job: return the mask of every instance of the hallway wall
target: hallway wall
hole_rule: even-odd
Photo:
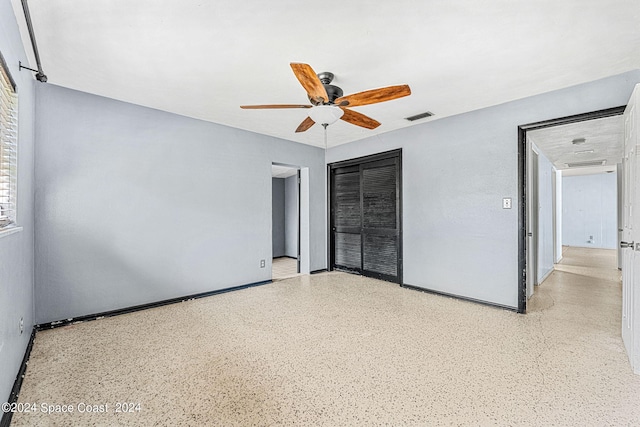
[[[284,255],[290,257],[296,258],[298,254],[298,186],[297,175],[284,178],[285,194],[285,246]]]
[[[272,178],[272,258],[281,257],[285,255],[285,244],[286,240],[285,235],[285,180],[281,178]]]
[[[555,257],[554,262],[556,263],[560,262],[563,256],[562,253],[562,247],[563,243],[562,238],[563,231],[562,226],[562,207],[563,203],[562,190],[562,185],[563,179],[562,172],[556,169],[555,174],[555,189],[556,187],[555,196],[556,196],[555,201],[556,229],[555,232]]]
[[[538,218],[538,271],[537,276],[540,284],[554,268],[554,241],[553,218],[553,199],[552,176],[555,172],[553,166],[544,153],[539,152],[538,163],[539,170],[538,173],[538,201],[539,205]]]
[[[511,307],[517,307],[517,291],[521,274],[518,270],[518,213],[517,209],[518,179],[518,126],[545,120],[625,105],[635,84],[640,81],[640,69],[627,73],[455,116],[438,119],[437,114],[427,122],[388,133],[380,133],[366,139],[330,148],[325,156],[329,163],[400,148],[403,152],[403,212],[404,280],[407,284]],[[502,197],[512,197],[514,209],[501,209]]]
[[[618,248],[617,225],[617,175],[613,173],[578,176],[563,176],[563,244],[569,246],[614,249]]]

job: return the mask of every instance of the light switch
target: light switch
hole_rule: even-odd
[[[512,199],[510,198],[503,198],[502,201],[502,205],[503,209],[511,209],[512,207]]]

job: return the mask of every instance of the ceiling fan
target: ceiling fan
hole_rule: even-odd
[[[310,65],[302,63],[290,63],[291,67],[295,75],[305,90],[312,105],[284,104],[262,105],[246,105],[239,107],[245,109],[276,109],[299,108],[310,109],[309,114],[297,128],[295,132],[303,132],[312,127],[316,122],[325,127],[340,119],[346,122],[368,129],[374,129],[380,126],[379,122],[367,116],[347,108],[377,103],[395,99],[410,95],[411,91],[408,85],[399,85],[364,91],[343,97],[343,90],[335,85],[331,85],[334,75],[328,71],[317,75]]]

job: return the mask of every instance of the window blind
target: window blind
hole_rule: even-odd
[[[15,85],[7,69],[4,59],[0,55],[0,229],[16,222],[17,172],[17,94],[15,89]]]

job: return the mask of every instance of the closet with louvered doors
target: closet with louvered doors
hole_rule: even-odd
[[[330,269],[352,272],[402,284],[401,174],[401,150],[394,151],[336,163],[329,165],[330,181],[330,246],[329,251]]]

